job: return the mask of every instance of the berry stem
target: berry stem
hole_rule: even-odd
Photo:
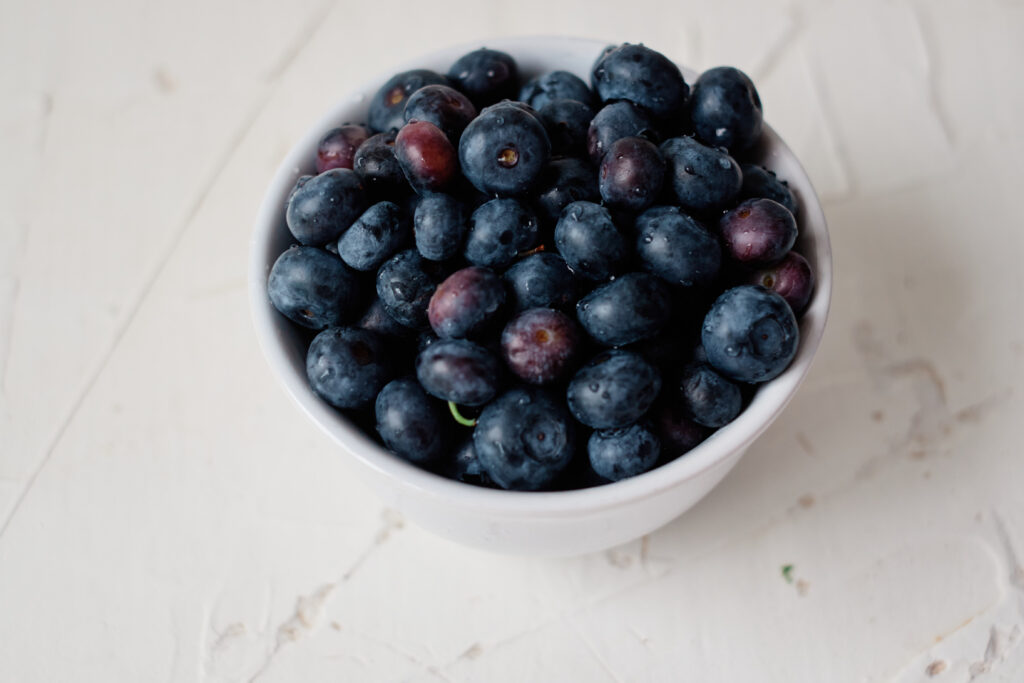
[[[469,419],[461,415],[456,404],[452,401],[448,401],[448,405],[451,413],[455,420],[460,424],[467,427],[475,427],[478,421],[474,419]]]

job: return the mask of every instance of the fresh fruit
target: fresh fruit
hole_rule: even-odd
[[[667,164],[666,184],[670,187],[678,204],[685,210],[702,211],[714,211],[724,208],[737,197],[742,185],[742,173],[737,162],[723,150],[706,146],[691,137],[680,137],[666,140],[660,148]]]
[[[761,383],[777,377],[789,364],[795,354],[799,339],[799,332],[795,317],[790,307],[779,294],[759,286],[742,285],[726,291],[715,301],[704,320],[701,339],[709,362],[717,371],[734,380],[750,383]]]
[[[319,333],[310,344],[306,360],[306,372],[313,391],[328,403],[338,408],[359,408],[372,404],[389,377],[389,367],[381,338],[368,330],[350,327],[330,327]]]
[[[589,126],[593,116],[593,110],[586,104],[572,99],[556,99],[546,103],[538,112],[541,121],[544,125],[551,143],[552,155],[582,155],[586,149]]]
[[[746,265],[758,265],[774,263],[782,258],[792,247],[797,237],[797,226],[794,217],[784,206],[771,199],[747,199],[719,219],[719,229],[725,253],[737,262]]]
[[[364,125],[346,124],[328,132],[321,140],[318,147],[316,168],[318,173],[335,168],[343,168],[352,169],[356,150],[370,137],[371,133]]]
[[[403,117],[406,124],[415,121],[425,121],[433,124],[445,133],[453,145],[457,145],[459,137],[465,128],[477,115],[477,110],[466,96],[454,89],[444,85],[432,84],[419,89],[410,96],[405,106]]]
[[[575,100],[589,106],[594,103],[594,94],[583,80],[574,74],[566,71],[557,70],[540,75],[524,84],[519,93],[519,100],[526,103],[539,110],[551,101],[558,100]]]
[[[511,266],[504,274],[504,278],[508,285],[513,310],[518,311],[533,308],[556,308],[562,310],[569,310],[574,306],[577,298],[575,277],[564,260],[557,254],[545,252],[530,255]]]
[[[709,286],[718,274],[721,262],[721,249],[717,239],[695,219],[673,206],[661,206],[649,209],[638,217],[635,224],[636,240],[636,249],[644,269],[671,284],[685,286]]]
[[[595,472],[608,481],[617,481],[643,473],[652,468],[657,461],[660,453],[660,444],[656,436],[643,424],[635,424],[624,428],[594,431],[590,436],[587,449],[590,463]]]
[[[470,228],[466,240],[464,252],[466,260],[475,265],[494,267],[504,267],[510,264],[519,254],[535,247],[539,238],[539,229],[537,217],[527,203],[511,198],[498,198],[485,203],[475,210],[470,219]]]
[[[814,289],[814,275],[809,264],[805,258],[794,251],[790,251],[777,263],[752,273],[749,279],[750,284],[760,285],[777,293],[783,297],[790,306],[794,313],[799,314],[806,308]]]
[[[457,88],[463,92],[478,107],[484,107],[504,99],[510,99],[515,97],[519,89],[517,64],[510,54],[499,51],[482,48],[465,55],[457,60],[449,69],[448,76]]]
[[[345,322],[358,312],[361,301],[361,284],[356,276],[335,256],[315,247],[294,246],[281,254],[275,262],[268,277],[268,295],[273,305],[279,312],[302,326],[317,330]]]
[[[501,346],[504,359],[510,370],[521,379],[531,384],[545,384],[553,381],[563,374],[578,351],[579,335],[575,322],[561,311],[547,308],[533,308],[520,313],[510,320],[501,334]]]
[[[448,79],[436,72],[424,69],[416,69],[397,74],[390,79],[379,89],[370,102],[368,116],[369,127],[376,132],[386,132],[393,129],[401,128],[404,123],[404,112],[408,99],[414,92],[427,85],[435,84],[450,85]]]
[[[581,277],[598,282],[607,280],[613,275],[622,271],[629,253],[628,242],[615,226],[607,209],[591,202],[581,201],[569,204],[563,211],[555,228],[554,239],[559,252],[569,266]]]
[[[717,67],[704,72],[696,81],[689,101],[690,117],[697,136],[703,143],[716,147],[723,147],[734,153],[743,151],[755,143],[760,136],[763,123],[763,114],[761,102],[754,84],[745,73],[732,67]]]
[[[378,271],[376,281],[376,291],[386,310],[396,320],[407,327],[418,328],[426,327],[427,322],[427,309],[430,298],[441,279],[441,271],[438,265],[425,260],[414,250],[407,250],[397,254],[383,264]]]
[[[501,311],[506,295],[504,284],[500,276],[490,269],[476,266],[471,266],[452,273],[434,291],[428,306],[428,319],[433,330],[440,338],[464,338],[481,331]]]
[[[654,118],[667,119],[680,114],[690,90],[677,66],[663,55],[644,46],[626,43],[601,55],[592,68],[591,83],[602,101],[627,100],[649,112]]]
[[[512,197],[525,195],[533,188],[550,156],[551,145],[543,125],[535,115],[513,104],[498,104],[485,109],[467,126],[460,139],[458,152],[463,174],[469,182],[481,192],[490,196]]]
[[[445,438],[449,423],[443,404],[428,395],[414,377],[405,377],[388,383],[378,394],[375,403],[376,429],[387,447],[396,454],[410,461],[420,463],[438,459],[444,454]]]
[[[739,386],[720,375],[706,363],[695,363],[685,368],[681,376],[680,387],[681,402],[686,414],[698,424],[713,428],[721,427],[732,421],[742,409],[742,396]]]
[[[395,155],[394,147],[396,132],[391,131],[372,135],[356,150],[353,162],[353,169],[361,179],[368,192],[378,196],[397,196],[405,193],[408,189],[403,171]]]
[[[587,136],[587,150],[593,164],[599,164],[610,147],[616,140],[626,137],[641,137],[656,143],[660,138],[649,117],[628,101],[618,101],[606,105],[597,112],[590,124]]]
[[[408,222],[398,206],[391,202],[384,201],[373,205],[362,214],[345,232],[338,241],[338,254],[347,265],[358,271],[376,271],[382,263],[399,250],[408,239],[410,234]]]
[[[431,194],[422,198],[414,212],[414,231],[416,247],[424,258],[436,261],[443,261],[453,258],[462,251],[464,238],[468,228],[469,211],[463,202],[452,196],[444,194]]]
[[[661,377],[655,368],[638,353],[622,350],[611,350],[600,353],[578,371],[569,384],[567,391],[567,403],[570,411],[577,420],[593,429],[606,429],[626,427],[642,417],[657,397],[661,387]]]
[[[760,165],[749,164],[741,164],[743,179],[739,199],[764,198],[771,199],[778,202],[784,206],[795,216],[797,216],[799,204],[792,190],[785,181],[779,179],[774,172]]]
[[[454,182],[458,174],[458,161],[455,149],[444,132],[435,125],[426,121],[412,121],[401,128],[396,136],[395,147],[395,155],[410,185],[418,192],[441,192]]]
[[[667,288],[660,280],[646,273],[629,273],[599,287],[580,300],[577,306],[577,316],[582,327],[597,341],[608,346],[622,346],[655,336],[668,321],[671,314],[670,298]]]
[[[286,211],[286,223],[292,234],[298,242],[305,245],[320,246],[337,239],[368,206],[366,194],[358,176],[350,169],[332,169],[313,177],[296,188],[289,199]]]
[[[642,211],[652,205],[658,197],[661,190],[665,172],[665,162],[657,147],[646,139],[635,137],[627,137],[616,140],[609,148],[602,160],[598,174],[600,194],[605,203],[612,207],[634,212]]]
[[[417,379],[427,392],[440,399],[467,406],[480,406],[489,402],[497,393],[500,371],[500,361],[484,347],[463,339],[441,339],[431,344],[418,355],[416,362]]]

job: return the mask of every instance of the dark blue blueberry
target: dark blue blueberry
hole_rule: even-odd
[[[310,180],[316,176],[313,175],[302,175],[297,178],[295,183],[293,187],[289,193],[286,203],[291,201],[291,199],[297,191],[301,188]]]
[[[595,165],[600,163],[610,146],[617,140],[624,137],[642,137],[655,143],[659,142],[659,136],[649,117],[629,102],[622,101],[609,104],[600,109],[591,122],[587,138],[587,149],[591,160]]]
[[[438,282],[442,279],[440,270],[436,264],[425,260],[414,250],[406,250],[394,256],[382,265],[377,274],[376,290],[388,313],[401,324],[413,328],[424,328],[427,324],[427,307]]]
[[[406,377],[389,382],[379,393],[375,402],[376,429],[387,447],[397,455],[415,463],[429,462],[440,457],[444,453],[446,428],[450,421],[444,404],[427,395],[414,377]]]
[[[621,271],[629,254],[629,243],[616,227],[608,210],[600,205],[585,201],[577,201],[566,206],[559,219],[554,232],[555,244],[568,265],[580,276],[593,281],[604,281]]]
[[[601,54],[592,69],[590,82],[602,101],[627,100],[643,108],[659,119],[666,119],[680,115],[690,90],[677,66],[662,54],[641,45],[626,44]]]
[[[770,199],[747,199],[719,218],[719,231],[725,253],[737,262],[746,265],[763,265],[777,262],[791,249],[797,237],[798,231],[794,216],[782,205]]]
[[[410,231],[408,223],[400,208],[395,203],[384,201],[372,206],[363,213],[341,237],[338,242],[338,252],[341,259],[352,268],[359,271],[377,270],[379,266],[408,241]]]
[[[594,429],[608,429],[625,427],[639,420],[655,401],[661,388],[661,378],[657,370],[639,354],[623,350],[609,350],[598,355],[577,372],[569,384],[566,395],[569,410],[578,421]]]
[[[553,158],[545,168],[537,185],[536,207],[540,216],[548,226],[555,224],[566,206],[573,201],[584,201],[599,202],[600,198],[595,170],[586,161],[573,157]]]
[[[516,62],[509,54],[499,51],[482,48],[460,57],[449,69],[448,76],[459,90],[469,97],[477,107],[483,107],[502,100],[515,98],[519,88],[518,70]]]
[[[744,285],[728,290],[717,299],[706,316],[702,328],[702,343],[710,364],[718,371],[727,377],[740,382],[759,383],[773,379],[786,369],[795,355],[799,340],[799,332],[795,317],[790,307],[779,294],[759,286]]]
[[[787,182],[778,178],[774,172],[756,164],[741,164],[743,179],[739,199],[767,198],[778,202],[784,206],[795,216],[798,212],[798,202],[795,195]]]
[[[601,162],[598,176],[601,196],[607,206],[633,212],[642,211],[652,205],[658,197],[661,190],[665,172],[665,162],[657,147],[646,139],[635,137],[627,137],[616,140],[608,149]]]
[[[577,302],[577,316],[582,326],[595,340],[607,346],[621,346],[653,337],[662,329],[670,317],[671,303],[668,289],[657,277],[644,273],[629,273],[599,287]]]
[[[712,284],[719,271],[721,263],[721,248],[717,240],[705,227],[677,207],[653,207],[636,219],[636,248],[644,269],[672,284],[687,286],[707,286]]]
[[[392,196],[408,191],[408,185],[394,151],[396,130],[372,135],[356,151],[353,163],[353,169],[362,180],[367,191],[377,197]]]
[[[473,432],[473,439],[478,459],[492,480],[503,488],[517,490],[537,490],[549,485],[571,460],[575,449],[575,429],[562,404],[539,388],[515,388],[504,393],[484,409]]]
[[[374,96],[369,104],[368,125],[375,132],[384,132],[402,127],[404,123],[404,110],[408,99],[414,92],[427,85],[435,84],[450,85],[449,80],[436,72],[424,69],[417,69],[397,74],[387,81]]]
[[[589,106],[576,100],[559,99],[550,101],[539,110],[539,116],[546,129],[551,142],[552,154],[570,156],[583,155],[586,151],[588,129],[595,113]]]
[[[293,236],[303,245],[320,246],[337,239],[368,206],[366,194],[359,178],[351,169],[333,169],[313,177],[293,192],[286,208],[286,223]]]
[[[459,142],[459,155],[462,171],[468,181],[482,193],[492,196],[521,196],[532,190],[550,156],[551,145],[543,125],[536,116],[513,104],[500,104],[487,108],[467,126]]]
[[[419,252],[424,258],[436,261],[444,261],[454,257],[462,252],[468,222],[469,212],[465,204],[451,195],[441,194],[431,194],[423,197],[415,209],[414,220],[414,230],[416,246]]]
[[[502,355],[509,369],[522,380],[532,384],[543,384],[551,382],[560,377],[574,359],[579,347],[580,336],[575,322],[563,312],[548,308],[533,308],[520,313],[511,319],[505,327],[501,336]]]
[[[417,356],[416,371],[419,382],[428,393],[440,399],[468,406],[479,406],[487,403],[496,395],[500,377],[500,362],[490,351],[472,342],[461,339],[441,339],[430,344]]]
[[[703,143],[716,147],[724,147],[732,152],[739,152],[749,147],[759,139],[762,130],[763,116],[761,102],[754,84],[746,74],[732,67],[717,67],[704,72],[695,82],[689,105],[691,121],[697,136]]]
[[[428,309],[428,318],[432,328],[441,338],[464,338],[478,333],[499,314],[505,301],[506,291],[501,277],[488,268],[471,266],[456,271],[447,277],[437,288],[431,298]]]
[[[455,184],[458,179],[459,164],[455,148],[444,132],[432,123],[425,121],[412,121],[401,128],[396,135],[395,144],[395,155],[409,184],[419,193],[440,192]]]
[[[276,309],[291,320],[311,329],[319,329],[345,322],[355,316],[363,302],[362,288],[356,274],[351,271],[336,257],[316,247],[293,246],[278,257],[270,271],[267,286],[268,296]]]
[[[551,101],[563,99],[578,101],[589,106],[595,104],[595,98],[593,93],[584,81],[573,73],[566,71],[552,71],[529,80],[520,91],[518,99],[539,110]]]
[[[311,343],[307,353],[306,366],[307,376],[314,392],[333,406],[344,409],[359,408],[370,405],[389,378],[389,364],[381,338],[374,333],[363,329],[348,327],[331,327],[319,333]]]
[[[468,124],[477,114],[476,108],[465,95],[447,85],[426,85],[412,94],[408,100],[404,112],[404,119],[406,123],[416,120],[431,122],[445,133],[454,144],[458,143],[459,136]]]
[[[531,255],[514,264],[505,272],[504,277],[509,286],[512,309],[518,311],[534,308],[555,308],[567,311],[576,301],[576,285],[572,272],[562,258],[556,254],[543,252]]]
[[[365,126],[354,124],[346,124],[340,127],[330,130],[321,140],[318,146],[316,164],[317,174],[335,168],[343,168],[352,169],[356,150],[370,137],[371,133]]]
[[[484,487],[497,487],[483,468],[477,455],[472,436],[456,450],[454,456],[442,466],[442,474],[458,481]]]
[[[742,410],[742,396],[739,386],[719,374],[706,363],[695,363],[689,365],[683,370],[680,381],[680,391],[681,403],[687,415],[695,422],[706,427],[719,428],[731,422]]]
[[[506,198],[488,201],[473,212],[464,251],[465,257],[471,264],[496,268],[501,268],[511,263],[519,253],[529,250],[537,245],[539,238],[539,227],[536,215],[528,205],[518,200]]]
[[[369,330],[385,337],[405,337],[411,334],[411,330],[394,319],[387,311],[382,301],[375,297],[358,322],[358,327]]]
[[[680,137],[667,140],[660,147],[667,164],[666,184],[671,187],[678,202],[683,208],[698,211],[710,211],[722,209],[728,205],[737,197],[742,185],[742,173],[737,162],[723,150],[706,146],[691,137]]]
[[[658,439],[644,424],[635,424],[624,428],[593,431],[588,441],[588,454],[590,463],[595,472],[605,479],[611,481],[617,481],[638,475],[651,469],[657,461],[660,453],[660,444]]]
[[[809,302],[814,288],[815,278],[810,265],[805,258],[796,252],[790,251],[777,263],[750,274],[749,283],[759,285],[774,291],[783,297],[796,314],[800,314]]]

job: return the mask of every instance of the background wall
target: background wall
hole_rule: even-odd
[[[1024,679],[1024,516],[1022,443],[1021,188],[1024,5],[1013,0],[850,2],[440,2],[431,4],[324,2],[0,2],[0,681],[601,681],[1018,681]],[[245,284],[248,234],[266,183],[291,143],[351,84],[436,47],[505,34],[572,34],[647,44],[696,69],[732,63],[758,83],[767,119],[799,154],[820,192],[830,224],[837,269],[832,321],[812,374],[790,407],[719,488],[687,515],[648,537],[606,553],[559,561],[496,557],[457,547],[406,524],[355,481],[334,447],[296,411],[273,381],[251,332]]]

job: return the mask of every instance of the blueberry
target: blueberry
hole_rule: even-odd
[[[661,443],[661,453],[664,461],[670,461],[682,455],[691,450],[704,440],[708,430],[690,419],[683,407],[679,395],[675,392],[671,392],[671,400],[660,400],[651,410],[650,417],[653,428]]]
[[[286,211],[286,223],[293,236],[303,245],[320,246],[337,239],[368,206],[366,194],[358,176],[350,169],[332,169],[314,177],[295,190],[288,203]]]
[[[576,284],[571,270],[559,255],[552,253],[537,253],[529,256],[514,264],[505,272],[504,277],[509,286],[512,307],[516,312],[531,308],[555,308],[567,310],[576,302]]]
[[[667,163],[667,174],[666,181],[673,191],[676,199],[683,208],[698,211],[711,211],[724,208],[736,198],[742,185],[742,173],[737,162],[723,150],[705,146],[689,136],[666,140],[661,146],[661,151]]]
[[[595,472],[605,479],[611,481],[617,481],[638,475],[651,469],[657,461],[660,453],[660,443],[656,436],[643,424],[635,424],[624,428],[593,431],[588,441],[588,454],[590,463]]]
[[[583,328],[597,341],[607,346],[622,346],[655,336],[667,322],[671,311],[671,304],[668,290],[662,282],[653,276],[645,273],[629,273],[599,287],[583,298],[577,303],[577,316]]]
[[[499,51],[482,48],[460,57],[449,69],[448,75],[458,89],[468,96],[477,107],[483,107],[504,99],[513,99],[517,94],[519,87],[517,63],[509,54]]]
[[[444,405],[426,394],[414,377],[406,377],[389,382],[379,393],[375,402],[376,429],[387,447],[396,454],[412,462],[421,463],[438,459],[444,453],[446,427],[449,420]]]
[[[372,135],[356,150],[353,163],[353,170],[358,174],[367,190],[378,196],[393,196],[408,190],[408,185],[400,164],[395,156],[394,148],[396,132],[391,131]]]
[[[402,127],[397,134],[395,144],[395,155],[410,185],[418,192],[439,192],[451,185],[457,178],[459,170],[456,150],[443,131],[432,123],[425,121],[413,121]]]
[[[501,344],[504,361],[516,376],[531,384],[543,384],[551,382],[561,376],[575,356],[579,346],[579,335],[575,322],[561,311],[548,308],[533,308],[520,313],[509,321],[501,334]]]
[[[627,100],[646,110],[657,119],[666,119],[679,115],[689,93],[689,88],[677,66],[662,54],[641,45],[634,45],[626,43],[602,54],[593,65],[590,82],[602,101]]]
[[[719,374],[706,363],[695,363],[687,366],[682,373],[680,383],[680,391],[681,403],[687,415],[695,422],[706,427],[719,428],[731,422],[742,410],[742,396],[739,386]]]
[[[360,408],[371,404],[389,377],[388,363],[381,338],[373,332],[353,327],[331,327],[319,333],[311,343],[307,353],[306,366],[307,376],[314,392],[331,405],[343,409]]]
[[[559,70],[545,73],[528,81],[520,90],[519,99],[537,109],[542,109],[545,105],[554,100],[575,100],[589,106],[595,103],[594,94],[583,80],[571,72]]]
[[[382,265],[377,274],[376,290],[388,313],[396,320],[407,327],[418,328],[426,327],[427,322],[427,307],[438,282],[443,278],[437,265],[425,260],[414,250],[407,250],[397,254]]]
[[[369,104],[368,122],[371,129],[376,132],[384,132],[402,127],[404,123],[404,110],[408,99],[414,92],[427,85],[435,84],[450,85],[447,78],[431,70],[417,69],[397,74],[387,81],[374,96]]]
[[[744,285],[727,290],[715,302],[706,316],[702,328],[702,343],[710,364],[718,371],[727,377],[740,382],[759,383],[773,379],[786,369],[795,355],[799,339],[799,332],[794,314],[784,299],[778,294],[759,286]]]
[[[445,133],[453,144],[457,144],[460,135],[470,121],[476,117],[478,111],[466,96],[454,89],[447,86],[434,84],[425,86],[409,96],[404,112],[404,119],[406,123],[416,120],[431,122]]]
[[[800,314],[809,302],[814,288],[814,275],[810,265],[805,258],[796,252],[790,251],[778,263],[753,273],[748,280],[750,284],[760,285],[777,293],[783,297],[796,314]]]
[[[472,266],[453,272],[439,285],[430,299],[428,310],[428,318],[432,328],[441,338],[464,338],[481,331],[500,312],[505,301],[506,293],[502,278],[487,268]]]
[[[484,469],[477,455],[473,440],[471,436],[455,451],[454,456],[443,465],[442,474],[458,481],[484,487],[497,487]]]
[[[719,228],[725,253],[739,263],[747,265],[761,265],[777,262],[791,249],[796,240],[798,231],[795,219],[788,209],[772,199],[747,199],[719,219]]]
[[[470,221],[470,229],[466,240],[464,255],[469,262],[476,265],[499,268],[506,266],[512,262],[519,253],[531,249],[537,245],[539,238],[539,229],[537,217],[527,204],[515,199],[506,198],[488,201],[473,212]]]
[[[599,172],[599,188],[602,199],[609,206],[633,212],[643,211],[654,203],[660,193],[665,173],[665,162],[656,146],[643,138],[635,137],[625,137],[615,141],[608,149],[601,162]]]
[[[408,223],[397,204],[385,201],[373,205],[363,213],[341,237],[338,242],[338,253],[342,260],[353,269],[360,271],[375,271],[408,240],[410,231]]]
[[[379,298],[375,297],[358,322],[358,327],[372,331],[384,337],[405,337],[409,335],[411,330],[394,319],[387,311],[383,303]]]
[[[316,247],[293,246],[278,257],[270,271],[267,286],[268,296],[276,309],[291,320],[305,327],[318,330],[347,321],[356,314],[362,302],[362,288],[356,274],[351,271],[336,257]]]
[[[416,371],[419,382],[428,393],[440,399],[468,406],[478,406],[488,403],[496,394],[500,377],[500,364],[496,357],[484,347],[463,339],[442,339],[432,343],[418,355],[416,362]]]
[[[676,207],[654,207],[640,215],[636,221],[636,248],[644,269],[670,283],[685,286],[707,286],[712,284],[719,271],[721,263],[721,249],[717,239],[697,221]]]
[[[659,139],[658,133],[648,116],[638,109],[630,102],[621,101],[606,105],[595,115],[589,127],[587,137],[587,150],[593,164],[599,164],[612,143],[623,137],[641,137],[656,143]]]
[[[316,176],[310,175],[302,175],[297,178],[293,187],[289,193],[286,203],[291,201],[291,199],[297,191],[301,188],[310,180]]]
[[[480,192],[493,196],[522,196],[533,188],[549,158],[551,145],[543,125],[536,116],[517,106],[509,104],[501,104],[486,108],[465,129],[459,143],[459,157],[463,174]]]
[[[467,208],[461,201],[450,195],[442,194],[433,194],[423,197],[415,209],[414,218],[414,230],[416,246],[421,255],[425,258],[436,261],[448,260],[461,253],[466,232],[469,213]]]
[[[608,210],[600,205],[585,201],[578,201],[567,205],[563,211],[554,231],[555,244],[568,265],[579,275],[592,281],[604,281],[621,271],[629,254],[628,242],[616,227]]]
[[[575,448],[575,429],[563,406],[539,388],[514,388],[501,395],[483,410],[473,433],[473,439],[478,459],[490,478],[502,488],[517,490],[537,490],[549,485],[571,461]]]
[[[656,369],[639,354],[623,350],[611,350],[600,353],[577,372],[569,384],[566,395],[569,410],[578,421],[594,429],[624,428],[640,419],[653,403],[661,388],[661,378]]]
[[[552,153],[556,155],[583,155],[586,150],[588,130],[595,113],[589,106],[579,101],[566,99],[557,99],[546,103],[539,111],[540,119],[544,125],[551,143]]]
[[[600,202],[600,197],[596,175],[593,168],[585,161],[573,157],[553,158],[545,168],[538,182],[536,204],[538,213],[547,225],[555,225],[565,206],[575,201]]]
[[[732,152],[739,152],[749,147],[759,139],[762,130],[763,116],[761,102],[754,84],[746,74],[732,67],[717,67],[704,72],[696,81],[689,103],[690,115],[697,137],[706,144],[716,147],[724,147]]]
[[[751,164],[742,164],[741,169],[743,177],[743,181],[740,193],[740,199],[761,198],[771,199],[778,202],[784,206],[795,216],[798,212],[798,200],[786,181],[778,179],[775,173],[762,166]]]
[[[321,140],[318,146],[316,164],[317,174],[335,168],[343,168],[352,169],[356,150],[370,137],[371,133],[365,126],[353,124],[346,124],[340,127],[330,130]]]

